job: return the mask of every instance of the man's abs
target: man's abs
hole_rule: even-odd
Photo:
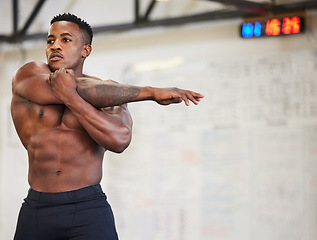
[[[56,128],[31,137],[28,145],[29,167],[29,185],[35,190],[42,192],[60,192],[73,190],[88,186],[97,184],[100,182],[102,174],[102,162],[104,151],[103,149],[91,140],[87,133],[74,130],[64,129],[60,129]]]
[[[29,184],[35,190],[43,192],[57,192],[73,190],[87,186],[96,184],[100,182],[102,172],[101,172],[104,149],[95,142],[77,120],[68,108],[63,105],[49,105],[45,106],[36,104],[23,99],[13,99],[11,109],[13,120],[20,139],[22,143],[28,151],[29,163]]]

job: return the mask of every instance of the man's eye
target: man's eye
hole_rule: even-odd
[[[64,38],[64,42],[70,42],[71,40],[67,38]]]
[[[47,44],[51,44],[55,41],[52,40],[47,40]]]

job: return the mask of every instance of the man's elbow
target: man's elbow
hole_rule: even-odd
[[[124,150],[130,145],[128,144],[120,144],[122,145],[117,145],[117,146],[111,149],[108,149],[111,151],[115,153],[121,154],[120,153],[124,152]]]
[[[132,137],[131,129],[127,128],[122,131],[124,132],[122,132],[115,137],[114,138],[110,147],[108,147],[108,151],[109,150],[116,153],[120,153],[124,152],[125,148],[126,150],[129,145],[130,145]]]
[[[131,138],[129,141],[125,141],[121,142],[114,147],[111,151],[117,153],[121,153],[125,151],[125,149],[127,149],[130,144],[131,140]]]

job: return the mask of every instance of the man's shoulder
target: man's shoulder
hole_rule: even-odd
[[[46,73],[47,72],[49,71],[49,68],[47,64],[43,62],[37,61],[33,61],[29,62],[25,64],[17,70],[17,72],[22,71],[27,72],[25,71],[30,71],[35,72],[40,70],[42,73],[42,71]]]
[[[26,63],[21,67],[47,67],[48,65],[46,63],[39,61],[31,61]]]
[[[50,73],[50,71],[48,66],[46,63],[37,61],[32,61],[25,64],[16,71],[14,76],[14,80],[21,80],[30,77],[34,75],[41,74],[46,74]]]

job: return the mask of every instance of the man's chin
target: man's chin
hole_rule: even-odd
[[[54,72],[57,70],[59,70],[60,68],[64,68],[66,67],[61,64],[57,62],[51,62],[49,61],[48,65],[51,71]]]

